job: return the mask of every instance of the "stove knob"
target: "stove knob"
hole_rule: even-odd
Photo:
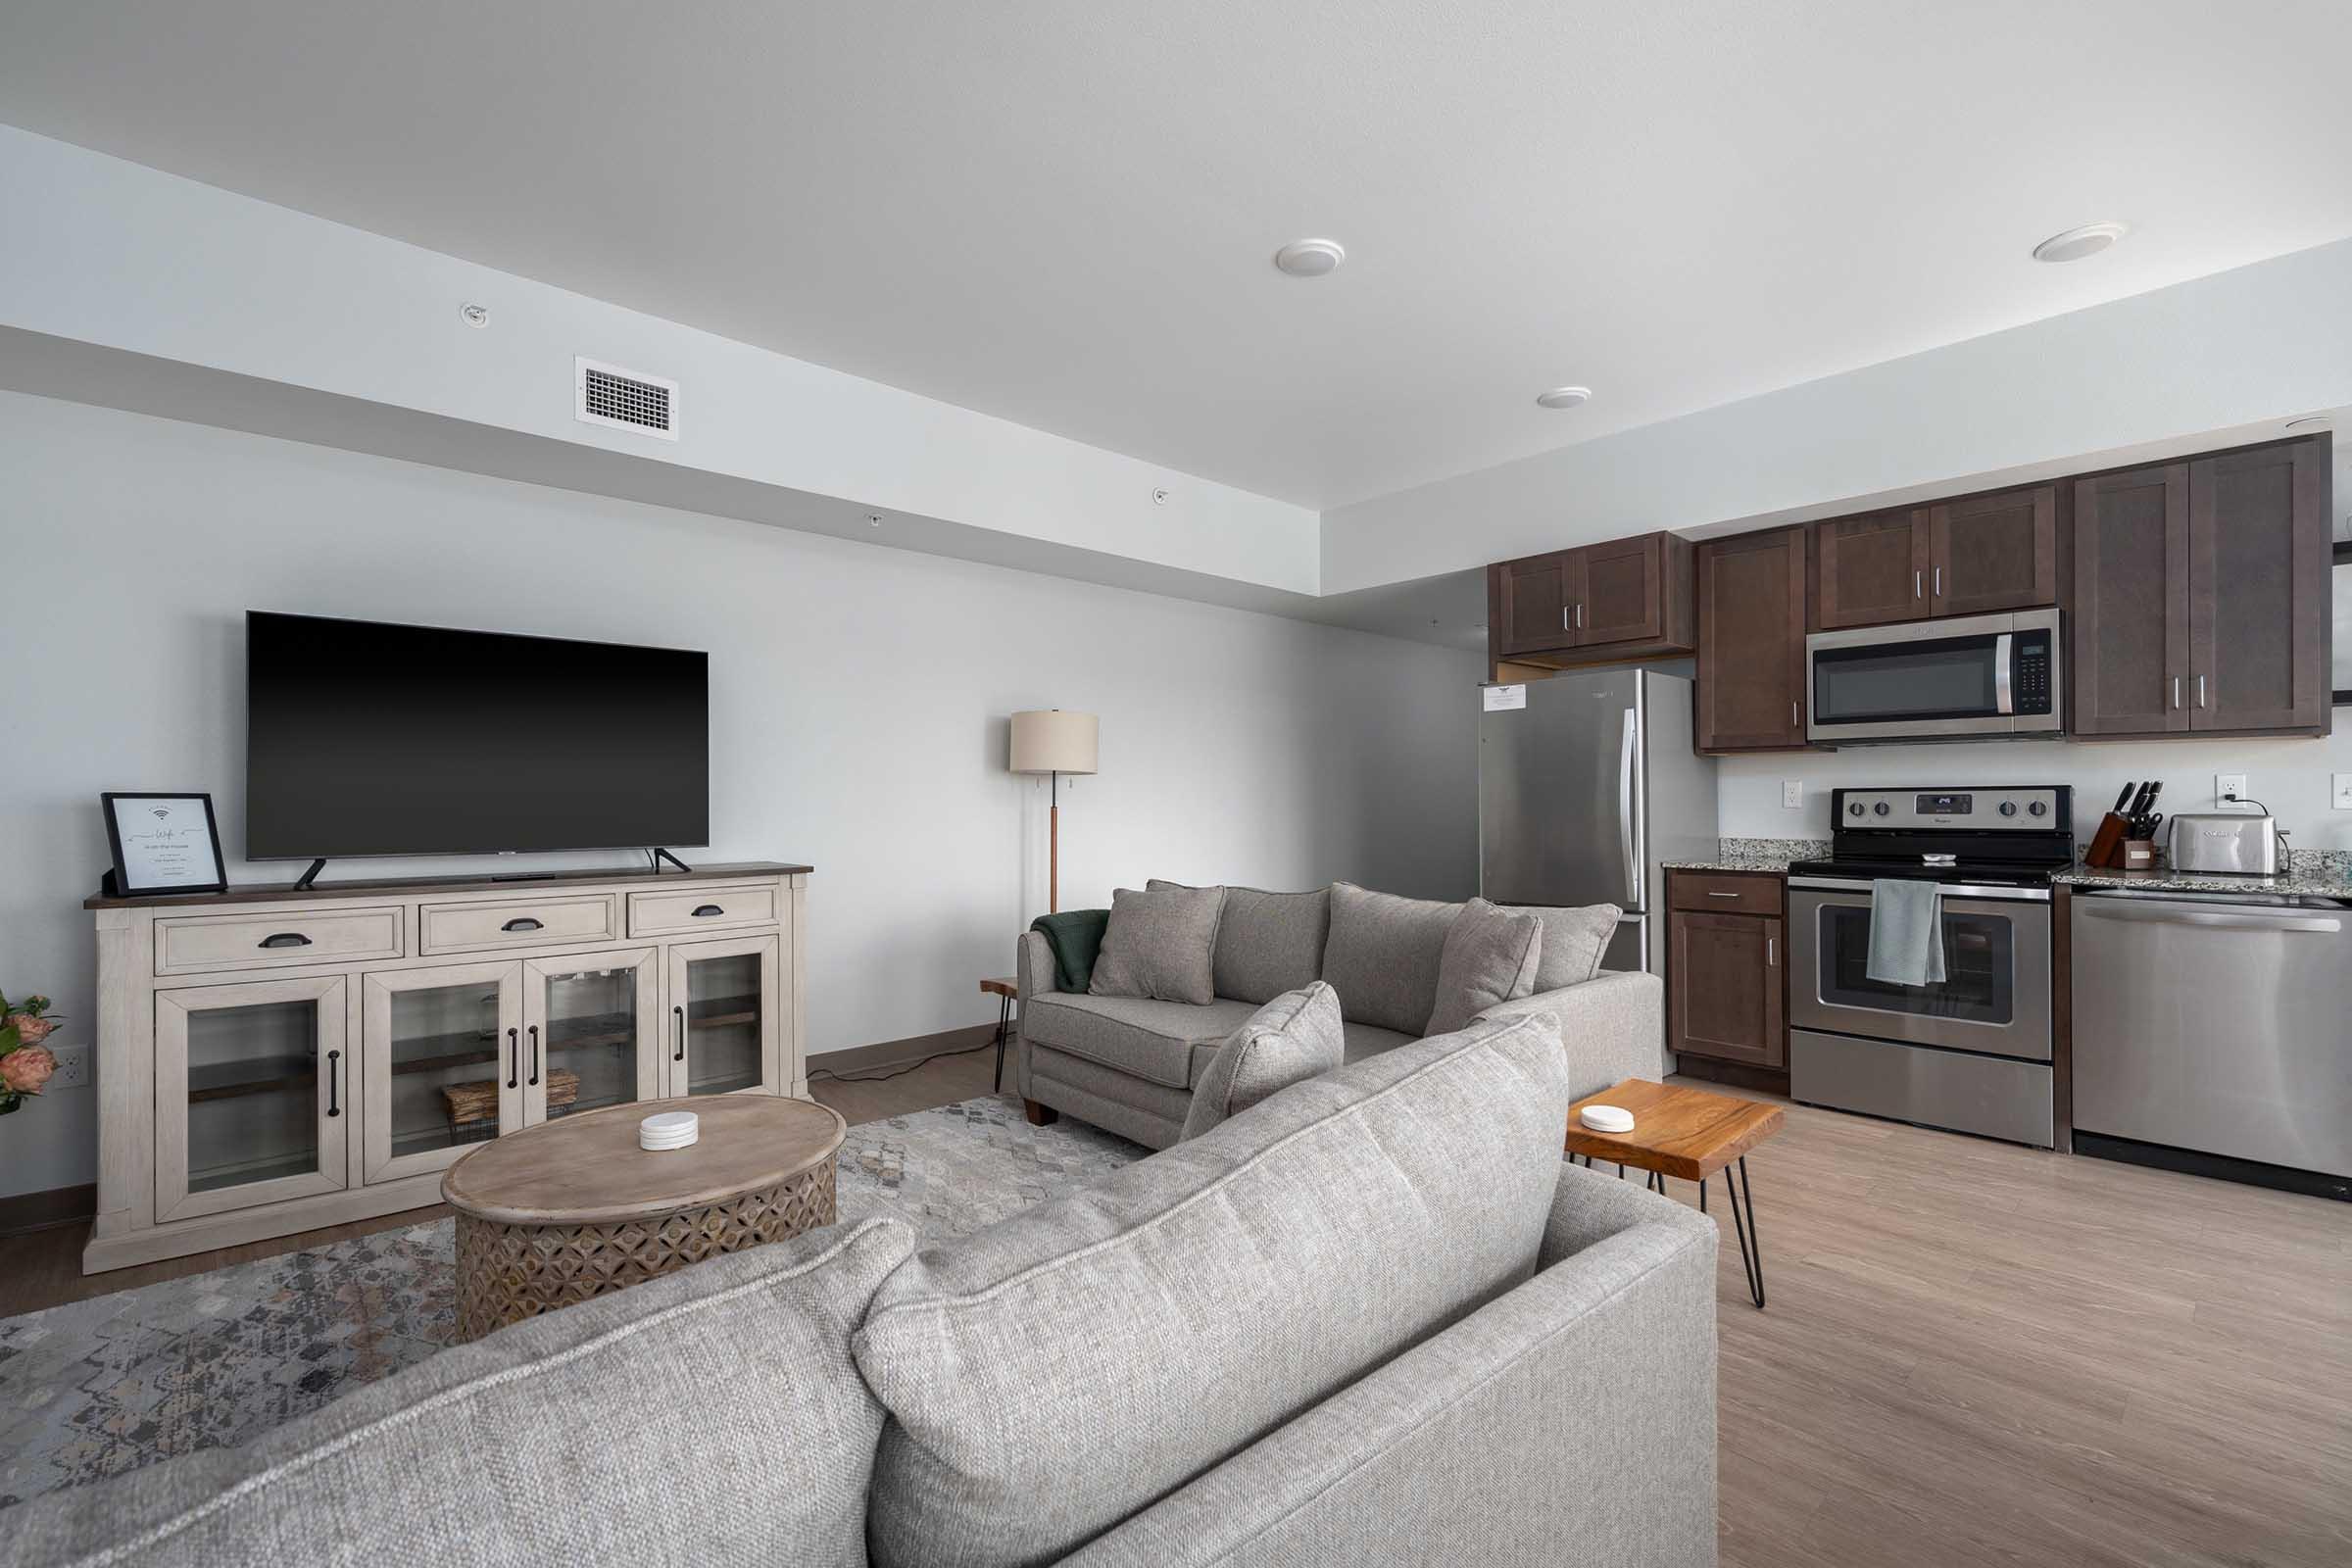
[[[1858,801],[1849,805],[1848,811],[1849,815],[1857,817],[1863,816],[1866,812],[1866,808],[1864,804]]]
[[[1885,802],[1880,802],[1874,807],[1875,815],[1884,816],[1890,814],[1890,806]]]
[[[2038,817],[2046,814],[2048,809],[2046,804],[2038,800],[2030,804],[2028,808],[2030,814]]]
[[[2003,801],[1999,807],[1999,813],[2005,817],[2012,817],[2018,812],[2016,803],[2009,801]]]

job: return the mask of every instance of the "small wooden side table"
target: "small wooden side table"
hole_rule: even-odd
[[[817,1103],[765,1094],[736,1094],[638,1102],[568,1116],[481,1145],[448,1167],[441,1197],[456,1209],[457,1338],[464,1343],[517,1321],[633,1285],[709,1258],[795,1236],[836,1220],[835,1160],[847,1127],[841,1115]],[[689,1109],[700,1117],[700,1139],[685,1149],[651,1152],[638,1147],[638,1125],[648,1114]]]
[[[980,989],[983,994],[997,995],[1001,1000],[1000,1016],[994,1042],[996,1050],[994,1092],[1002,1092],[1002,1076],[1013,1006],[1018,993],[1018,981],[1013,976],[981,980]]]
[[[1667,1176],[1698,1182],[1701,1212],[1707,1209],[1707,1178],[1722,1172],[1752,1301],[1760,1310],[1767,1300],[1745,1154],[1784,1126],[1787,1115],[1781,1106],[1685,1087],[1630,1079],[1576,1102],[1569,1111],[1564,1148],[1571,1158],[1582,1156],[1588,1166],[1596,1158],[1645,1171],[1652,1190],[1663,1193]],[[1590,1104],[1609,1104],[1632,1113],[1635,1129],[1623,1134],[1603,1134],[1583,1126],[1578,1113]]]

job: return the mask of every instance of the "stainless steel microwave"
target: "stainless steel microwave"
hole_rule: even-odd
[[[1808,739],[1829,744],[1948,739],[1955,737],[2055,736],[2063,733],[2061,612],[2049,609],[1811,634],[1807,639]]]

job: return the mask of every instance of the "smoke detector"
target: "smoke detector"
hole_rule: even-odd
[[[1298,277],[1320,277],[1336,270],[1346,259],[1345,249],[1338,241],[1325,238],[1309,238],[1286,245],[1276,252],[1273,264],[1287,274]]]
[[[673,441],[677,439],[676,416],[679,384],[673,380],[645,374],[579,357],[575,362],[575,417],[580,421],[619,428]]]
[[[1535,400],[1540,407],[1552,410],[1561,410],[1575,408],[1589,401],[1592,394],[1590,388],[1579,386],[1565,386],[1548,390],[1539,394]]]
[[[2074,262],[2099,253],[2113,246],[2130,232],[2130,224],[2118,221],[2103,221],[2079,226],[2049,237],[2035,246],[2032,253],[2034,259],[2045,263],[2060,264]]]

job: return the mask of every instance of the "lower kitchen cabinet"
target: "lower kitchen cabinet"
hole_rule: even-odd
[[[1708,875],[1709,890],[1682,897],[1670,891],[1668,925],[1668,1027],[1670,1047],[1676,1054],[1776,1072],[1787,1068],[1787,1038],[1785,1011],[1785,921],[1780,915],[1681,907],[1692,899],[1715,896],[1724,884],[1751,880],[1778,888],[1778,878]],[[1778,908],[1778,898],[1753,900]],[[1678,887],[1693,882],[1677,873]]]

